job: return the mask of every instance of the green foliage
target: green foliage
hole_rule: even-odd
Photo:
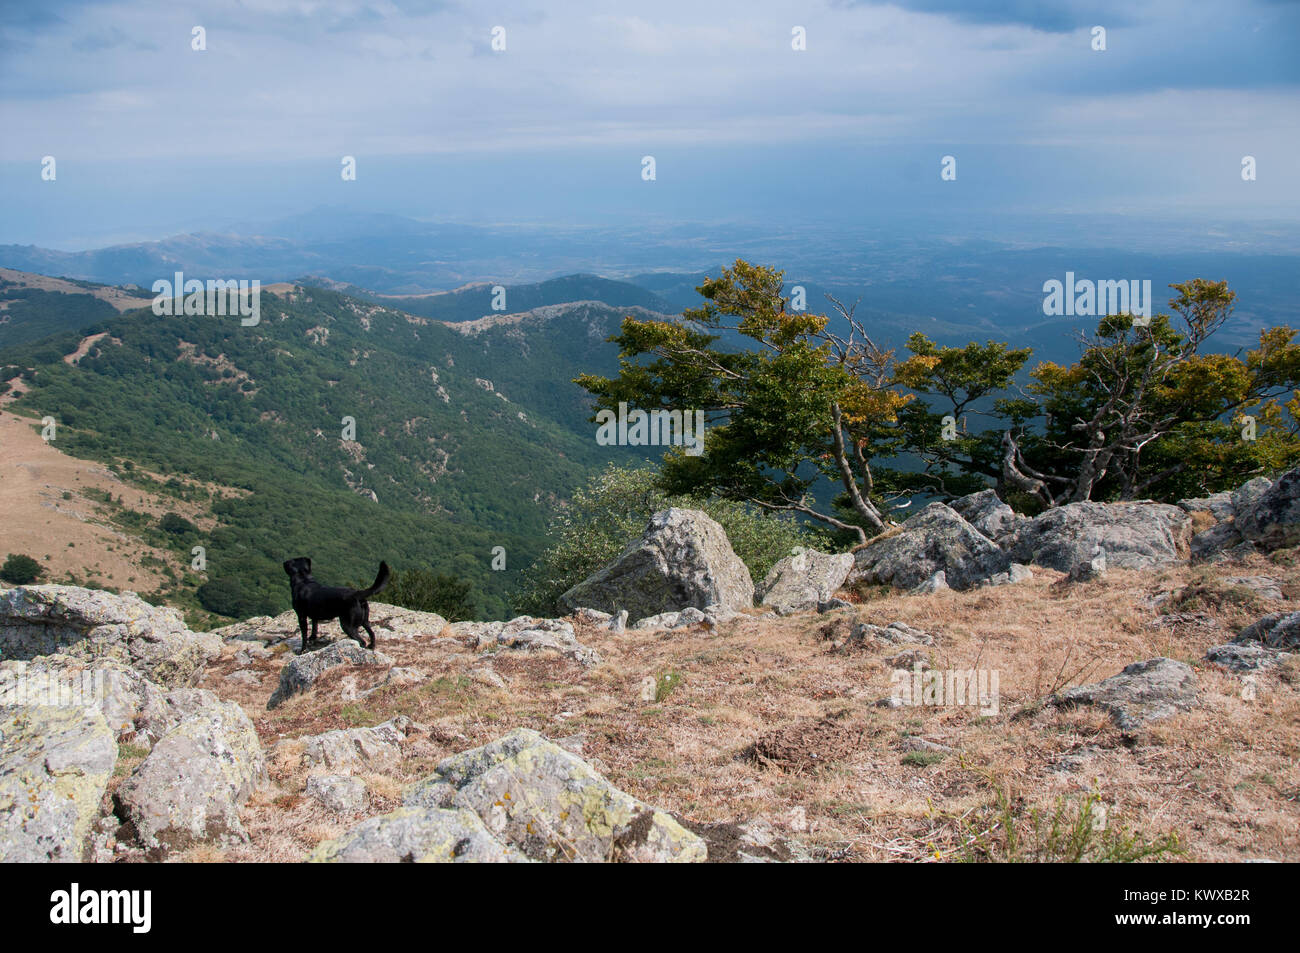
[[[417,611],[436,613],[444,617],[449,622],[469,620],[475,617],[475,606],[470,598],[471,584],[451,575],[434,573],[428,570],[417,568],[395,573],[389,585],[382,595],[383,601]]]
[[[209,580],[198,587],[196,595],[203,608],[222,616],[242,619],[254,616],[278,614],[281,610],[279,602],[255,586],[247,585],[242,577],[232,575]]]
[[[627,545],[640,537],[654,513],[672,506],[701,509],[724,528],[734,550],[750,571],[751,577],[760,582],[773,565],[797,546],[816,549],[829,548],[827,533],[807,526],[788,516],[771,514],[736,501],[669,495],[661,488],[656,471],[651,467],[629,468],[611,465],[576,492],[571,503],[556,515],[549,533],[554,542],[525,573],[519,604],[520,610],[548,616],[555,612],[558,597],[620,555]]]
[[[0,580],[15,585],[25,585],[34,583],[44,574],[44,569],[35,558],[22,554],[9,554],[0,568]]]
[[[667,699],[675,689],[679,687],[683,679],[682,675],[674,670],[659,674],[656,678],[656,684],[654,698],[655,703],[661,703]]]
[[[166,512],[159,521],[159,528],[164,532],[176,536],[190,535],[197,532],[197,528],[193,523],[174,512]]]

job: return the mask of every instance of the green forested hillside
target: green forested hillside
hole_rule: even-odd
[[[0,352],[8,376],[25,367],[28,391],[10,409],[59,421],[58,447],[66,453],[108,461],[126,478],[142,481],[141,468],[236,489],[227,496],[184,488],[187,481],[163,482],[163,491],[198,496],[220,525],[213,531],[164,537],[188,565],[191,546],[206,546],[208,571],[190,574],[167,596],[231,615],[278,611],[289,606],[282,559],[310,554],[320,577],[329,582],[369,583],[381,558],[397,569],[423,568],[467,579],[481,616],[505,613],[518,576],[543,544],[551,508],[598,467],[611,460],[629,461],[635,449],[597,447],[585,395],[570,379],[581,370],[615,368],[614,350],[603,339],[616,328],[622,312],[605,306],[586,306],[467,334],[334,292],[302,287],[283,298],[263,292],[260,324],[250,328],[229,317],[157,317],[146,309],[103,320],[88,330],[107,333],[76,366],[62,360],[82,339],[76,332]],[[493,548],[505,548],[506,570],[492,570]]]

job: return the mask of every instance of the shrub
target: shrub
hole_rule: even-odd
[[[9,554],[0,569],[0,580],[16,585],[25,585],[35,582],[44,572],[43,567],[32,557],[20,554]]]
[[[173,512],[167,512],[161,518],[159,524],[161,530],[171,535],[179,536],[193,533],[197,531],[197,527],[188,520]]]
[[[395,574],[384,595],[384,601],[413,610],[440,614],[450,622],[472,619],[475,614],[475,605],[469,597],[471,585],[452,575],[438,574],[422,569],[411,569]]]

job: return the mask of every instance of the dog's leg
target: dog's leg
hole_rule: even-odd
[[[313,642],[318,642],[318,620],[313,619],[311,626],[311,638]]]
[[[299,614],[298,618],[301,635],[301,642],[298,654],[300,655],[304,653],[306,649],[308,641],[308,634],[307,619],[305,614]]]
[[[365,644],[359,633],[357,626],[353,620],[340,617],[339,622],[345,633],[349,637],[355,640],[364,648]]]

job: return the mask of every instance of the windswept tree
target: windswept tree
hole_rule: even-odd
[[[704,306],[685,311],[681,321],[625,319],[613,341],[620,346],[620,372],[617,379],[585,374],[575,380],[595,396],[597,407],[615,411],[620,403],[646,411],[704,411],[708,426],[702,453],[694,457],[676,449],[665,457],[661,480],[670,494],[713,494],[768,509],[799,513],[864,539],[886,525],[888,487],[877,484],[872,457],[893,455],[903,444],[897,415],[910,399],[896,383],[894,353],[876,344],[852,308],[831,299],[840,321],[833,329],[827,315],[788,311],[781,271],[739,261],[699,287]],[[817,503],[813,487],[826,478],[840,489],[834,506]]]
[[[1261,331],[1260,346],[1243,357],[1205,352],[1206,341],[1231,317],[1236,296],[1225,283],[1198,279],[1170,286],[1178,293],[1169,302],[1176,318],[1160,313],[1142,327],[1128,313],[1104,317],[1093,335],[1083,338],[1081,359],[1066,368],[1046,361],[1032,371],[1029,392],[1038,402],[1046,424],[1037,430],[1020,426],[1022,419],[1012,420],[1003,437],[1002,477],[1004,484],[1034,494],[1047,506],[1094,499],[1133,499],[1151,495],[1173,498],[1181,492],[1231,485],[1255,473],[1294,464],[1300,457],[1294,414],[1300,357],[1293,329],[1282,327]]]

